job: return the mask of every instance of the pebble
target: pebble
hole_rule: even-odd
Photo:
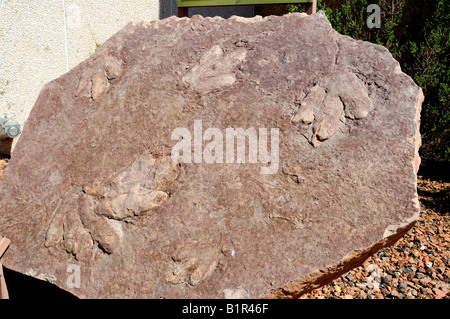
[[[434,294],[440,298],[442,298],[446,297],[447,294],[441,290],[437,289],[435,289],[434,292]]]
[[[386,271],[386,273],[392,276],[397,277],[398,277],[397,272],[394,270],[393,270],[390,269]]]
[[[375,298],[378,299],[384,299],[383,293],[382,295],[380,292],[376,292],[378,293],[375,293]]]
[[[403,271],[403,273],[408,274],[413,274],[414,273],[413,270],[412,270],[409,268],[405,268]]]
[[[409,286],[408,285],[402,282],[402,284],[401,282],[398,286],[398,288],[402,290],[407,290],[405,289]]]
[[[366,290],[365,289],[369,287],[367,287],[368,285],[366,284],[356,283],[356,285],[354,285],[362,290]]]
[[[390,294],[393,298],[394,297],[398,298],[399,296],[399,294],[397,290],[392,290]]]

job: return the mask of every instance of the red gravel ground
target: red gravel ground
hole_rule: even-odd
[[[418,181],[419,200],[421,204],[421,208],[419,220],[409,232],[395,244],[378,252],[365,261],[363,265],[350,271],[331,283],[302,296],[301,299],[416,299],[450,299],[450,210],[450,182],[429,179],[419,176]],[[0,181],[7,166],[9,159],[0,157]]]

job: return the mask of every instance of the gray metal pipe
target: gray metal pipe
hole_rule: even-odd
[[[0,137],[4,136],[5,135],[11,138],[16,138],[20,135],[21,131],[21,127],[19,123],[15,120],[13,118],[11,115],[0,115]]]

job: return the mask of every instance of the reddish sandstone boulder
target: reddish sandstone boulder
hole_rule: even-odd
[[[343,36],[334,31],[323,13],[312,15],[292,14],[281,17],[229,18],[173,18],[147,23],[129,24],[105,43],[87,60],[44,87],[29,117],[0,186],[0,233],[11,239],[12,244],[2,260],[6,267],[50,282],[82,298],[291,298],[324,284],[361,263],[380,248],[392,244],[413,226],[419,212],[416,184],[420,145],[419,118],[422,96],[420,88],[406,75],[384,47]],[[270,156],[263,159],[261,147],[255,162],[250,161],[250,148],[241,164],[224,157],[235,152],[226,147],[227,128],[250,134],[267,143]],[[192,162],[176,160],[170,155],[181,138],[172,138],[177,127],[192,134],[192,144],[183,137],[183,147],[192,147]],[[207,146],[214,162],[206,161]],[[201,131],[195,131],[194,124],[201,121]],[[80,282],[72,281],[78,268]],[[263,132],[278,133],[270,136],[263,140]]]

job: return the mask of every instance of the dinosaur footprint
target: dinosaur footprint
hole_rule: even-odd
[[[338,72],[330,75],[326,77],[310,90],[303,100],[292,118],[291,122],[296,125],[305,129],[305,135],[310,143],[314,146],[317,146],[329,139],[339,130],[343,129],[347,119],[355,120],[365,118],[373,108],[368,92],[364,85],[355,74],[347,72]]]

